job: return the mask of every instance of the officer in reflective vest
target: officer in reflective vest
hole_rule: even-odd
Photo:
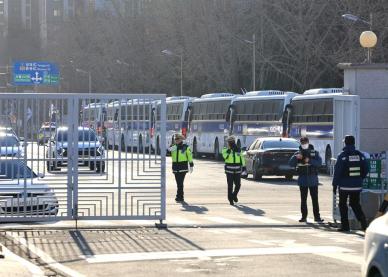
[[[363,179],[367,176],[369,169],[365,156],[355,148],[355,137],[347,134],[344,139],[345,146],[342,153],[337,158],[332,185],[333,185],[333,192],[335,195],[339,187],[339,206],[341,217],[341,227],[337,231],[344,232],[349,231],[350,229],[348,218],[348,208],[347,203],[348,197],[350,206],[353,210],[356,217],[361,223],[362,230],[366,230],[367,226],[367,222],[366,220],[360,204],[360,194],[362,190]]]
[[[242,171],[246,171],[245,164],[245,160],[241,153],[241,149],[237,147],[234,136],[229,136],[227,139],[227,146],[222,151],[222,155],[224,159],[225,163],[225,172],[227,177],[228,191],[228,198],[230,205],[234,205],[234,202],[238,202],[238,198],[237,196],[241,186],[241,175]],[[234,190],[233,189],[233,184],[235,185]]]
[[[186,173],[188,172],[192,173],[194,165],[193,163],[192,154],[190,147],[182,141],[186,138],[180,134],[175,134],[174,137],[175,144],[171,146],[169,150],[170,150],[172,159],[172,169],[175,176],[177,187],[177,192],[176,196],[175,201],[180,202],[184,202],[184,181]]]

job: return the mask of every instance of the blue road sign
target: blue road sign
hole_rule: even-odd
[[[58,68],[56,64],[47,62],[31,62],[21,61],[19,62],[15,62],[13,66],[13,81],[14,85],[24,86],[33,85],[58,85],[60,77]]]

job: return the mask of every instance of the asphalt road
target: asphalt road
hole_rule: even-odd
[[[40,266],[46,274],[53,274],[75,276],[183,276],[281,276],[359,276],[362,259],[363,237],[361,231],[347,234],[338,233],[326,224],[320,225],[314,223],[309,213],[309,223],[299,223],[299,191],[296,181],[287,181],[283,178],[270,177],[258,182],[250,179],[243,180],[238,205],[230,206],[227,200],[227,187],[222,163],[204,159],[196,160],[194,172],[187,175],[185,186],[185,202],[180,204],[174,201],[176,190],[174,178],[170,170],[171,164],[167,157],[167,229],[159,230],[154,227],[155,221],[125,220],[118,221],[110,220],[78,221],[78,230],[74,229],[75,221],[54,221],[36,224],[7,223],[1,224],[1,241],[8,249]],[[110,163],[108,167],[108,175],[91,174],[86,171],[82,177],[81,187],[113,186],[119,167]],[[319,193],[321,213],[326,222],[332,221],[332,198],[330,177],[321,175]],[[65,174],[57,173],[47,174],[45,180],[53,186],[63,186],[66,182]],[[146,173],[147,178],[157,180],[157,176],[151,177]],[[309,212],[312,210],[309,199]],[[95,191],[89,194],[95,196]]]

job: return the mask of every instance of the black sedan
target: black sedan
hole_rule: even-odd
[[[299,150],[299,143],[297,140],[289,138],[257,138],[254,142],[244,153],[246,162],[247,174],[253,174],[253,179],[257,180],[261,179],[263,175],[271,175],[284,176],[290,181],[296,173],[295,169],[288,165],[288,162],[292,155]]]

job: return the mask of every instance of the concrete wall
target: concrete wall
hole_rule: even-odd
[[[360,149],[372,153],[377,153],[388,149],[388,64],[339,64],[339,68],[344,69],[344,89],[349,91],[352,94],[360,96]]]

